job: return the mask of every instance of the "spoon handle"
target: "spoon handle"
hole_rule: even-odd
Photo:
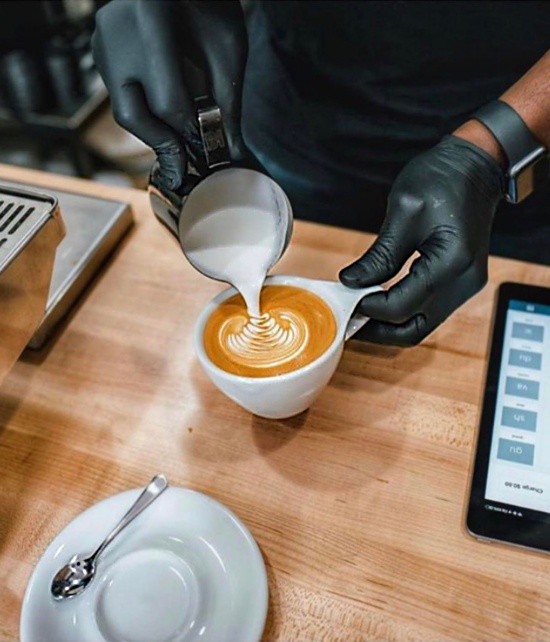
[[[168,479],[163,475],[156,475],[151,481],[120,521],[105,539],[92,556],[92,559],[96,559],[121,531],[127,526],[165,490],[168,486]]]

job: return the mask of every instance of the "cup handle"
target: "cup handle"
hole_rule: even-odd
[[[354,335],[369,321],[369,317],[366,316],[360,313],[355,313],[350,319],[347,325],[346,330],[344,336],[344,341],[346,341]]]
[[[351,316],[347,324],[344,336],[344,341],[346,341],[358,332],[371,318],[359,312],[357,312]],[[384,289],[380,286],[375,286],[357,291],[357,296],[356,305],[366,296],[382,290]]]

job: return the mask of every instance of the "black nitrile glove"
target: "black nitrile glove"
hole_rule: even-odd
[[[197,97],[191,72],[197,67],[205,73],[209,91],[221,111],[232,160],[240,160],[247,154],[240,129],[242,87],[247,51],[247,37],[243,13],[238,0],[209,1],[173,0],[113,0],[97,12],[95,30],[92,43],[94,60],[110,94],[113,113],[118,123],[155,150],[158,156],[161,185],[174,191],[181,185],[186,169],[186,145],[195,153],[200,153],[200,147],[195,105],[193,99]],[[193,64],[185,64],[185,58]]]
[[[414,261],[409,274],[388,290],[365,297],[359,305],[359,310],[372,319],[356,337],[376,343],[409,346],[417,344],[441,323],[456,309],[486,284],[490,235],[493,217],[502,194],[502,171],[497,162],[479,147],[450,135],[433,148],[410,161],[394,181],[388,200],[387,214],[378,237],[369,250],[359,260],[340,272],[340,279],[346,286],[359,288],[383,283],[396,276],[406,261],[417,250],[421,256]]]

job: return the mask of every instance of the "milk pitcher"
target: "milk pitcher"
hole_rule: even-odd
[[[260,217],[253,218],[250,213],[255,211],[266,214],[264,219],[274,221],[276,228],[267,266],[267,272],[275,265],[286,249],[292,234],[293,217],[290,202],[281,187],[267,175],[255,170],[238,167],[232,165],[223,129],[220,109],[216,105],[203,102],[197,112],[200,136],[203,149],[203,158],[197,158],[189,170],[182,186],[173,192],[160,185],[156,164],[151,172],[148,189],[152,208],[157,218],[178,240],[185,256],[198,271],[211,278],[233,284],[217,263],[209,259],[208,248],[224,246],[228,252],[237,253],[244,228],[250,240],[260,243],[267,232],[258,221]],[[197,224],[221,210],[225,212],[222,225],[212,227],[199,239],[204,245],[201,252],[197,252],[197,234],[189,234],[190,230],[197,229]]]

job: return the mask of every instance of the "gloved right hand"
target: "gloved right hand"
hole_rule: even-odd
[[[119,124],[155,150],[159,163],[159,181],[168,189],[175,190],[181,185],[186,169],[186,145],[197,154],[200,147],[193,90],[184,63],[184,57],[204,71],[211,95],[221,111],[231,156],[237,162],[247,155],[240,128],[242,86],[247,52],[247,36],[243,13],[238,0],[201,1],[183,0],[113,0],[97,12],[92,45],[94,60],[110,94],[113,114]]]
[[[396,276],[410,257],[417,251],[420,255],[411,265],[409,273],[387,290],[366,296],[359,305],[359,310],[371,320],[356,337],[377,343],[404,346],[416,345],[448,317],[452,312],[480,290],[487,282],[491,226],[497,207],[503,196],[503,171],[496,159],[472,142],[455,136],[448,136],[435,146],[412,159],[398,175],[389,194],[387,213],[378,238],[363,256],[340,273],[341,282],[350,287],[360,288],[386,282]]]

